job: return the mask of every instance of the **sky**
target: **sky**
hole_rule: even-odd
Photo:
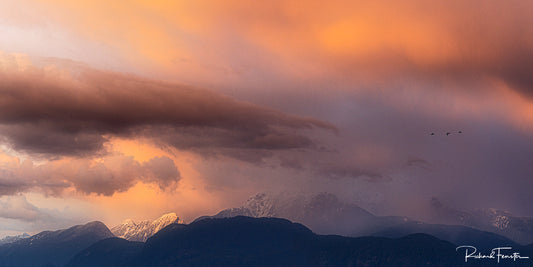
[[[111,227],[126,219],[153,219],[172,211],[187,222],[225,208],[237,206],[257,192],[287,192],[296,193],[331,192],[378,215],[400,215],[425,220],[433,197],[458,209],[499,208],[521,216],[533,216],[533,113],[533,3],[529,1],[433,1],[413,0],[401,1],[268,1],[212,0],[184,1],[136,0],[132,1],[0,0],[0,236],[66,227],[99,219]]]

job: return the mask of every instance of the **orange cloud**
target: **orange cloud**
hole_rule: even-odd
[[[114,48],[126,61],[148,75],[197,84],[233,84],[255,79],[254,70],[273,76],[306,79],[343,76],[356,77],[358,82],[368,80],[378,82],[384,79],[407,75],[432,79],[467,77],[471,79],[483,79],[494,76],[502,79],[521,92],[529,92],[527,88],[533,83],[529,78],[531,73],[524,69],[533,62],[531,18],[527,11],[533,7],[530,2],[518,0],[494,3],[480,0],[467,2],[458,0],[439,2],[412,0],[395,3],[384,1],[367,2],[336,0],[326,4],[321,1],[280,1],[254,2],[238,0],[224,1],[207,0],[197,1],[115,1],[111,3],[101,0],[91,1],[35,0],[48,19],[90,41],[102,43]]]

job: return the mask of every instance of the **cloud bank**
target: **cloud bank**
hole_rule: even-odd
[[[216,154],[227,151],[267,151],[283,149],[312,148],[317,144],[298,130],[320,128],[336,132],[334,125],[313,118],[290,115],[271,109],[240,101],[206,90],[145,79],[129,75],[100,71],[78,66],[69,72],[51,67],[37,68],[30,65],[22,70],[8,66],[0,74],[0,136],[15,150],[52,157],[65,156],[88,156],[102,152],[107,139],[113,136],[129,138],[148,137],[165,146]]]

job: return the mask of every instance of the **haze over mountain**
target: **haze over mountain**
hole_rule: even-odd
[[[459,210],[448,206],[444,204],[437,198],[433,198],[431,201],[431,217],[434,222],[468,226],[486,231],[493,232],[511,239],[522,244],[526,244],[533,243],[533,217],[522,217],[514,216],[511,212],[490,208],[492,209],[478,209],[470,211]]]
[[[178,223],[182,222],[175,213],[169,213],[163,215],[157,219],[153,221],[148,220],[144,220],[137,223],[130,219],[125,220],[123,223],[112,228],[111,227],[111,232],[116,236],[131,241],[138,241],[143,242],[156,233],[161,229],[172,223]]]
[[[454,244],[474,246],[483,251],[489,251],[494,248],[499,247],[520,247],[521,245],[514,241],[505,237],[492,232],[484,231],[477,229],[460,225],[427,224],[427,223],[410,221],[411,222],[400,223],[383,229],[372,234],[372,236],[377,236],[393,238],[398,238],[409,235],[419,233],[427,234]]]

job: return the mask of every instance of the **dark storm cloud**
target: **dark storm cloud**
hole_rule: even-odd
[[[151,137],[162,144],[190,150],[205,148],[212,150],[216,148],[258,150],[270,150],[313,147],[313,141],[296,130],[320,128],[336,131],[335,127],[329,124],[315,119],[290,115],[274,110],[243,102],[206,90],[142,79],[134,76],[92,70],[79,67],[66,77],[34,68],[20,72],[4,72],[0,74],[0,133],[15,150],[47,155],[52,157],[64,155],[82,156],[101,151],[109,136],[131,137],[140,136]]]
[[[102,151],[104,142],[108,140],[100,134],[94,131],[88,132],[66,132],[59,130],[54,126],[47,122],[27,123],[4,125],[0,125],[0,133],[5,138],[0,138],[6,143],[10,143],[15,150],[32,152],[42,154],[46,154],[51,157],[55,157],[63,155],[82,156]]]

